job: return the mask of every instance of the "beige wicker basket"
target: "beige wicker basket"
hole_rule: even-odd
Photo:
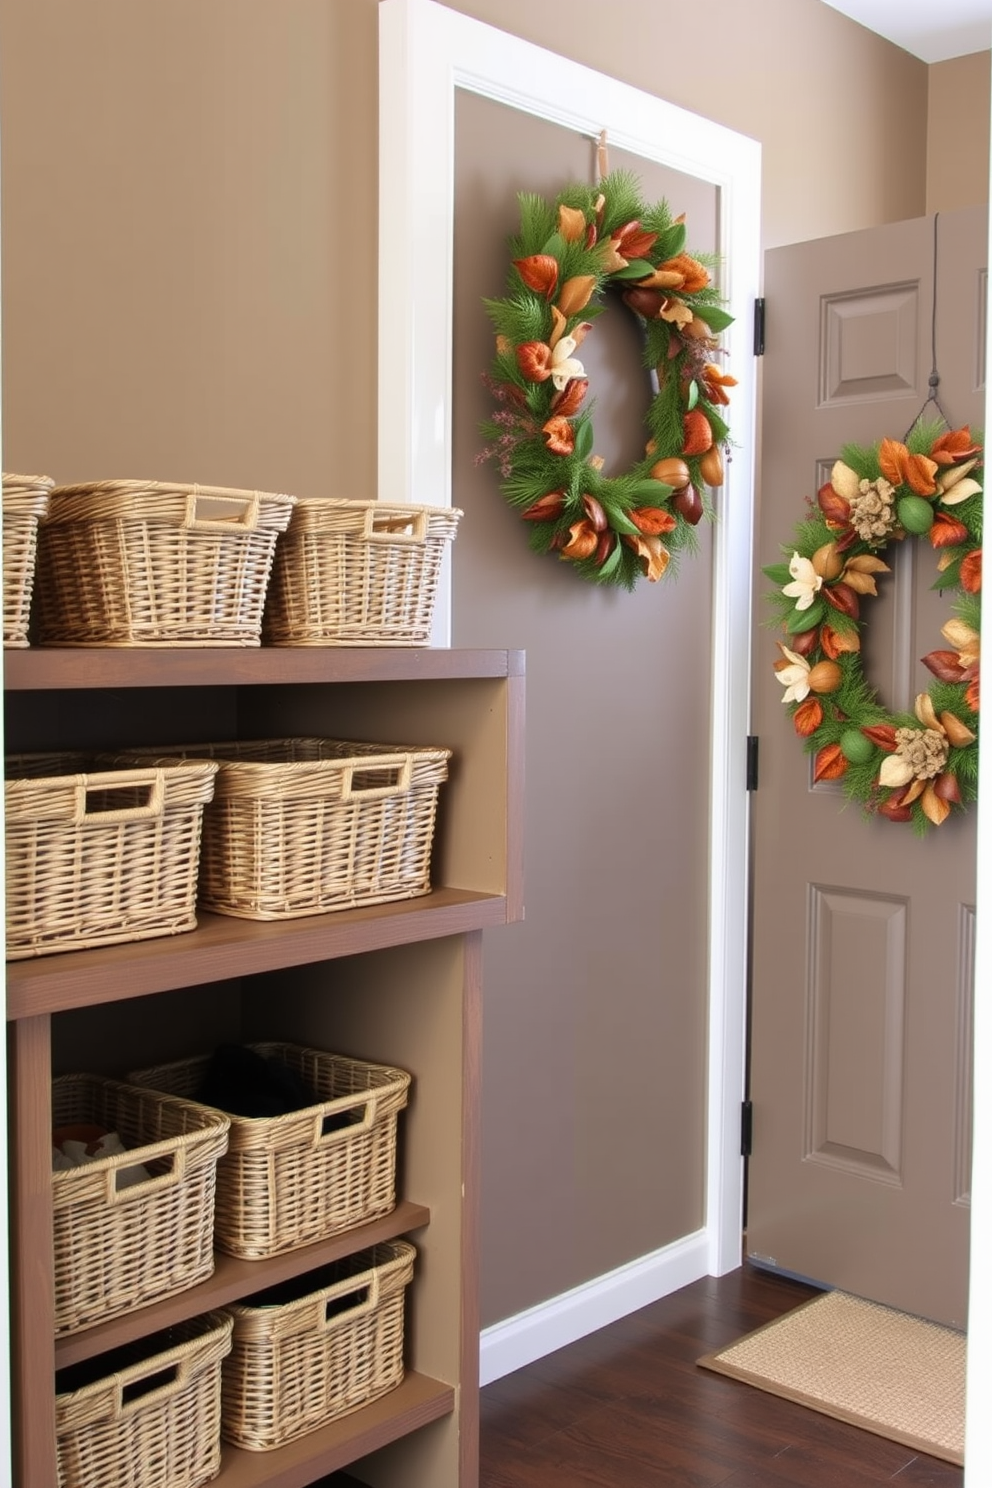
[[[38,524],[48,510],[50,493],[56,482],[45,476],[31,476],[2,473],[3,643],[8,648],[23,648],[29,645],[28,634],[36,564]]]
[[[291,496],[203,486],[130,481],[109,481],[53,489],[48,514],[39,531],[37,598],[39,643],[63,646],[259,646],[261,621],[277,536],[288,524],[295,499]]]
[[[327,498],[300,499],[295,507],[287,533],[278,542],[264,623],[265,640],[274,645],[367,646],[426,646],[429,642],[441,563],[462,514],[458,509]]]
[[[221,1362],[230,1351],[232,1322],[227,1314],[215,1311],[56,1375],[55,1415],[57,1442],[58,1488],[197,1488],[217,1476],[221,1465]]]
[[[52,1174],[55,1270],[55,1332],[64,1335],[188,1288],[210,1276],[214,1268],[213,1225],[217,1162],[227,1147],[229,1122],[222,1113],[178,1098],[94,1075],[70,1074],[53,1079],[53,1126],[94,1125],[118,1135],[126,1152]],[[149,1177],[130,1182],[122,1174],[140,1164]]]
[[[405,1288],[412,1279],[416,1251],[410,1243],[400,1240],[372,1247],[292,1282],[232,1306],[233,1347],[224,1367],[222,1389],[222,1435],[225,1440],[251,1451],[266,1451],[281,1446],[388,1393],[403,1381]]]
[[[175,762],[170,766],[84,773],[74,758],[14,756],[7,760],[6,806],[6,927],[8,960],[184,932],[195,928],[198,865],[204,807],[213,794],[217,766],[210,761]],[[42,774],[53,766],[67,773]]]
[[[118,762],[142,760],[165,764],[180,758],[211,758],[220,763],[213,802],[204,817],[200,899],[202,906],[219,913],[258,920],[283,919],[410,898],[430,892],[430,864],[440,783],[447,778],[448,749],[310,738],[291,738],[175,746],[173,751],[133,751],[117,757]]]
[[[284,1064],[313,1092],[317,1103],[305,1109],[276,1117],[249,1118],[231,1114],[228,1150],[219,1162],[215,1214],[215,1243],[219,1249],[241,1258],[263,1258],[331,1236],[393,1210],[396,1200],[395,1186],[398,1112],[407,1105],[411,1076],[401,1070],[285,1043],[250,1044],[256,1053]],[[131,1082],[193,1100],[202,1086],[211,1056],[202,1056],[129,1073]]]

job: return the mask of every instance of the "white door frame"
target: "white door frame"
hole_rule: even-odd
[[[715,531],[711,728],[706,1246],[710,1274],[720,1275],[740,1264],[743,1167],[740,1151],[740,1114],[743,1095],[748,873],[745,757],[749,718],[750,664],[749,656],[755,402],[752,318],[760,283],[760,145],[755,141],[628,85],[428,0],[380,0],[379,466],[378,498],[451,505],[451,396],[455,90],[460,87],[597,140],[603,129],[615,147],[711,183],[720,191],[719,242],[721,285],[735,322],[723,338],[738,382],[733,398],[734,459]],[[435,645],[450,640],[450,582],[439,586]]]

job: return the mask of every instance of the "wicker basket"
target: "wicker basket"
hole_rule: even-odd
[[[430,868],[439,784],[447,778],[448,749],[309,738],[289,738],[176,746],[173,751],[134,751],[116,757],[118,762],[145,760],[165,764],[178,758],[211,758],[220,763],[213,802],[204,817],[200,903],[218,913],[259,920],[277,920],[409,898],[430,893]]]
[[[3,643],[8,648],[23,648],[29,645],[28,632],[36,564],[38,524],[48,510],[50,493],[56,483],[48,477],[2,473]]]
[[[214,1268],[213,1225],[217,1162],[227,1147],[229,1122],[222,1113],[178,1098],[92,1075],[63,1075],[53,1080],[53,1127],[90,1124],[118,1134],[126,1152],[52,1174],[55,1269],[55,1332],[64,1335],[188,1288],[210,1276]],[[118,1174],[140,1163],[150,1177],[129,1183]]]
[[[217,765],[205,760],[169,766],[83,773],[80,758],[49,756],[14,756],[6,762],[6,927],[8,960],[184,932],[195,927],[197,876],[204,807],[213,794]],[[40,774],[53,767],[66,773]]]
[[[412,1279],[416,1251],[410,1243],[401,1240],[378,1245],[231,1307],[234,1343],[224,1368],[222,1390],[222,1438],[251,1451],[267,1451],[287,1443],[386,1394],[403,1380],[404,1290]]]
[[[439,573],[448,542],[454,538],[462,512],[457,509],[326,498],[299,499],[286,534],[278,543],[264,622],[265,641],[275,645],[368,646],[426,646],[429,641]]]
[[[284,1043],[251,1044],[256,1053],[284,1064],[314,1093],[317,1103],[305,1109],[276,1117],[249,1118],[231,1114],[228,1151],[219,1162],[215,1214],[215,1243],[220,1250],[248,1259],[268,1257],[330,1236],[392,1211],[396,1201],[397,1117],[407,1103],[411,1076],[401,1070]],[[193,1100],[201,1088],[211,1056],[203,1056],[129,1073],[131,1082]]]
[[[220,1429],[222,1360],[230,1352],[232,1324],[229,1315],[215,1311],[56,1375],[55,1415],[57,1442],[58,1488],[194,1488],[216,1477],[221,1467]]]
[[[63,646],[259,646],[261,621],[277,536],[289,523],[294,497],[211,487],[128,481],[110,481],[54,488],[39,534],[38,595],[39,643]]]

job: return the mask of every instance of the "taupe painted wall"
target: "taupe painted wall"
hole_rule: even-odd
[[[3,186],[3,414],[5,467],[71,478],[150,476],[313,493],[366,495],[376,483],[377,0],[0,0],[0,176]],[[591,0],[465,0],[458,8],[759,138],[764,146],[763,221],[767,245],[918,215],[926,208],[926,67],[815,0],[715,0],[698,15],[671,0],[614,0],[607,10]],[[562,1201],[556,1219],[542,1211],[540,1229],[513,1181],[517,1152],[495,1119],[485,1132],[486,1212],[508,1206],[516,1239],[486,1252],[486,1323],[671,1239],[654,1197],[625,1234],[595,1229],[596,1203],[610,1193],[616,1150],[604,1144],[589,1103],[623,1087],[625,1049],[647,1030],[613,1027],[602,970],[592,967],[574,1007],[537,1001],[527,1040],[499,1012],[515,1005],[496,977],[487,990],[491,1034],[486,1086],[532,1109]],[[685,1146],[689,1174],[675,1218],[699,1214],[701,1082],[690,1094]],[[576,1214],[595,1227],[566,1276],[554,1265],[555,1246],[569,1244]],[[597,846],[571,821],[558,860]],[[562,1050],[583,1050],[566,1089],[561,1078]],[[682,1142],[682,1131],[661,1130],[659,1102],[658,1145]],[[548,912],[564,916],[577,910],[563,894]],[[988,116],[975,101],[975,129],[985,131]],[[644,966],[644,986],[655,987],[655,966]],[[574,647],[587,641],[577,615]]]
[[[929,67],[927,155],[927,214],[981,203],[987,200],[989,169],[990,52],[983,51],[937,63]]]

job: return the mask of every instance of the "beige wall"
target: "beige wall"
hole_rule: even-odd
[[[368,495],[376,482],[377,0],[0,0],[0,139],[3,192],[3,412],[5,468],[72,478],[150,476],[312,493]],[[763,223],[768,246],[923,213],[947,147],[933,139],[928,173],[926,110],[928,81],[944,77],[815,0],[717,0],[697,14],[672,1],[464,0],[455,7],[759,138],[764,150]],[[608,1084],[637,1030],[614,1031],[587,999],[571,1028],[549,1018],[525,1048],[503,1028],[486,1080],[553,1111],[545,1129],[569,1132],[549,1154],[571,1197],[559,1210],[562,1236],[573,1213],[593,1214],[612,1156],[581,1109],[588,1086],[553,1094],[543,1084],[551,1040],[598,1052]],[[487,1255],[488,1323],[557,1290],[553,1234],[541,1233],[542,1254],[528,1253],[529,1214],[518,1205],[516,1250]],[[512,1199],[513,1155],[497,1122],[485,1134],[487,1206]],[[603,1271],[630,1258],[629,1244],[591,1240],[584,1265]],[[975,89],[971,138],[987,138],[987,108]]]
[[[983,51],[937,63],[929,67],[927,154],[927,214],[986,202],[988,196],[989,166],[990,52]]]

